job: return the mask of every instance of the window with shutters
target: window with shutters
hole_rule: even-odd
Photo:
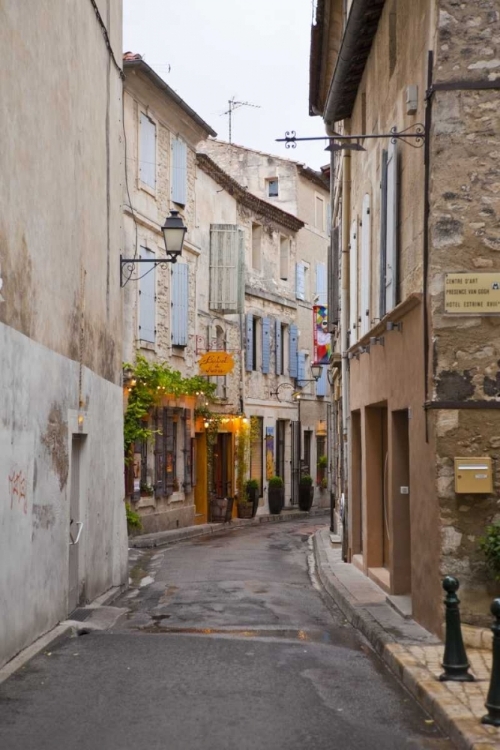
[[[270,360],[271,344],[270,340],[271,336],[271,318],[264,318],[262,321],[262,374],[269,374],[270,370]]]
[[[350,313],[349,317],[350,345],[354,344],[359,339],[358,308],[358,267],[357,220],[353,220],[351,227],[349,256],[350,256],[349,268],[350,276]]]
[[[295,378],[297,377],[298,369],[298,329],[296,325],[292,324],[289,328],[289,373],[290,377]]]
[[[282,236],[280,236],[280,280],[288,280],[289,272],[290,250],[290,238]]]
[[[321,375],[316,384],[316,397],[325,397],[327,394],[328,383],[327,376],[327,366],[321,366]]]
[[[141,111],[139,127],[140,132],[139,141],[139,179],[141,183],[154,191],[156,188],[156,125],[154,121]]]
[[[275,345],[275,373],[278,375],[284,374],[283,359],[283,341],[282,330],[283,330],[281,321],[277,320],[275,322],[275,339],[274,337]]]
[[[178,262],[172,265],[172,270],[171,309],[172,313],[171,318],[171,335],[172,345],[183,347],[187,346],[188,340],[188,301],[189,279],[189,269],[188,264]]]
[[[326,306],[327,304],[327,285],[326,264],[322,263],[316,263],[316,292],[315,296],[317,305]]]
[[[390,143],[387,155],[386,214],[386,247],[385,270],[385,313],[389,312],[397,305],[398,263],[398,157],[397,144]]]
[[[281,323],[281,375],[286,373],[287,364],[289,360],[289,327],[286,323]]]
[[[145,262],[140,264],[139,297],[139,341],[154,344],[156,331],[155,324],[156,293],[156,273],[154,263]],[[155,253],[151,250],[145,247],[140,247],[140,258],[155,261]]]
[[[305,275],[306,273],[305,268],[305,264],[299,261],[296,265],[296,298],[300,300],[306,300],[305,285]]]
[[[210,309],[225,313],[237,313],[241,308],[241,281],[240,277],[241,265],[241,257],[244,238],[242,230],[235,225],[225,224],[212,224],[210,231]]]
[[[320,196],[316,194],[315,197],[315,226],[319,231],[324,232],[325,228],[325,204],[324,199]]]
[[[259,487],[259,498],[263,495],[263,417],[251,417],[250,440],[250,478],[257,480]]]
[[[255,371],[261,369],[262,358],[261,354],[262,350],[262,320],[256,316],[252,316],[252,370]]]
[[[328,313],[330,328],[339,324],[340,301],[340,277],[339,270],[340,266],[339,259],[339,228],[338,226],[333,229],[330,243],[328,261]]]
[[[184,206],[187,201],[187,148],[186,143],[179,139],[173,139],[171,146],[171,198],[173,202]]]
[[[262,261],[261,256],[262,234],[262,226],[257,224],[252,224],[252,269],[260,271],[261,269],[261,263]]]
[[[360,336],[364,335],[370,330],[371,324],[371,316],[370,312],[371,298],[371,226],[370,203],[370,196],[366,193],[363,200],[361,235],[360,294]]]
[[[297,381],[297,385],[301,388],[306,385],[307,375],[307,367],[308,353],[305,351],[300,351],[298,354],[298,362]]]
[[[156,410],[155,421],[155,497],[169,496],[180,487],[177,476],[177,428],[179,416],[173,408],[160,408]]]
[[[267,191],[268,197],[278,197],[279,191],[279,182],[278,178],[274,178],[267,180]]]

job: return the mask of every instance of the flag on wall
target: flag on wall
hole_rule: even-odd
[[[329,363],[331,352],[331,335],[328,330],[328,308],[324,305],[315,305],[313,308],[313,323],[314,353],[313,364],[320,364],[325,365]]]

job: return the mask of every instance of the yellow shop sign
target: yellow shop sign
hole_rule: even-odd
[[[232,355],[223,351],[211,351],[204,354],[200,359],[198,364],[201,372],[206,375],[211,376],[223,376],[233,371],[234,366],[234,360]]]

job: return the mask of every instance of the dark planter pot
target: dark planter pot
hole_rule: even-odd
[[[254,508],[252,502],[246,502],[242,503],[238,503],[237,506],[238,517],[244,519],[249,519],[253,518],[254,512]]]
[[[217,498],[211,500],[211,523],[223,523],[231,521],[234,498]]]
[[[259,501],[258,488],[254,488],[246,491],[247,498],[250,503],[252,503],[252,513],[251,518],[255,517],[258,507]]]
[[[283,508],[284,504],[284,488],[276,487],[270,487],[268,490],[268,497],[269,509],[270,513],[275,515],[280,514]]]
[[[301,511],[309,511],[313,503],[314,493],[314,487],[309,485],[299,485],[299,507]]]

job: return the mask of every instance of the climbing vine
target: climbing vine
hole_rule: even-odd
[[[216,385],[207,381],[204,377],[198,375],[186,378],[179,372],[171,368],[165,363],[149,362],[143,355],[138,355],[135,365],[127,363],[123,366],[131,371],[131,385],[129,391],[127,405],[124,416],[124,446],[125,456],[129,457],[130,449],[134,442],[147,440],[152,434],[152,430],[148,426],[147,419],[152,409],[159,404],[164,396],[178,397],[183,395],[204,396],[208,402],[213,401]]]

